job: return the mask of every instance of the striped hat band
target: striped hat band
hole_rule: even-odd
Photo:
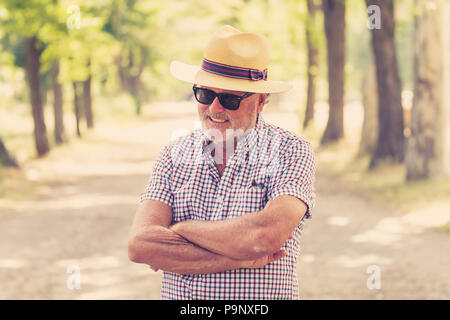
[[[260,71],[256,69],[246,68],[233,66],[212,61],[204,58],[201,67],[204,71],[208,72],[227,77],[256,81],[263,80],[267,80],[267,69]]]

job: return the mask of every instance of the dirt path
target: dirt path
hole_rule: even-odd
[[[119,132],[110,126],[99,126],[89,140],[104,143],[74,144],[69,159],[66,154],[57,152],[49,159],[35,163],[31,171],[36,178],[51,176],[52,182],[47,183],[36,198],[0,214],[0,299],[159,299],[161,272],[155,273],[145,266],[128,262],[126,247],[128,232],[140,194],[148,179],[152,164],[162,146],[169,140],[174,128],[192,129],[195,124],[195,114],[178,118],[168,118],[132,126],[126,126]],[[405,224],[400,213],[395,213],[386,207],[345,191],[333,183],[333,178],[319,174],[317,181],[317,204],[312,219],[306,224],[302,246],[303,250],[298,267],[302,299],[359,299],[450,298],[450,235]],[[366,271],[369,265],[376,265],[381,273],[381,289],[368,290],[366,283],[369,275]],[[266,115],[268,122],[284,120],[292,130],[297,126],[291,115]],[[76,270],[80,270],[81,288],[68,289],[67,283],[76,285]]]

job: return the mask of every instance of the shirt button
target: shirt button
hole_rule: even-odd
[[[216,198],[217,202],[221,202],[220,203],[223,201],[223,197],[221,196],[219,196]]]

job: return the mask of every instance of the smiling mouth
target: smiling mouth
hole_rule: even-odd
[[[216,123],[223,123],[228,122],[228,120],[220,119],[213,118],[209,116],[208,115],[208,119],[213,122]]]

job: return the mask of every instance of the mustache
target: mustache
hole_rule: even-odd
[[[204,114],[205,118],[208,117],[209,117],[221,120],[230,120],[226,113],[222,113],[216,113],[218,114],[212,113],[208,110],[206,110]]]

